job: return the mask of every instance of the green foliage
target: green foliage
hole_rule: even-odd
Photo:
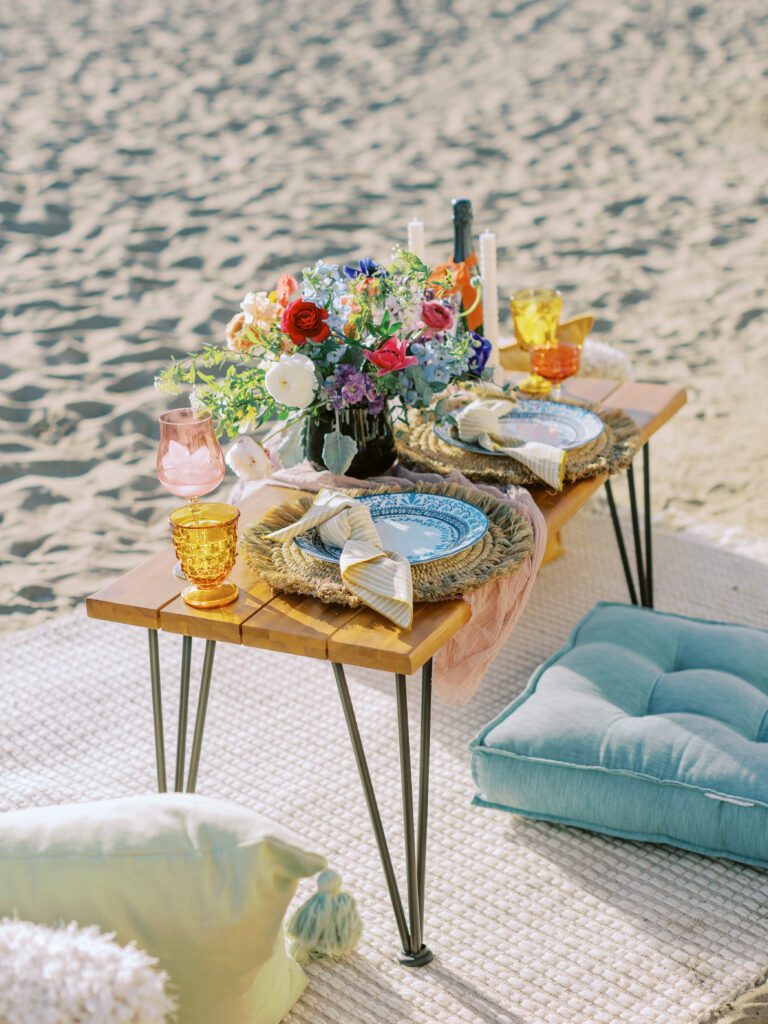
[[[340,432],[337,421],[336,428],[325,435],[322,453],[323,463],[333,474],[343,475],[351,464],[358,450],[357,445],[353,438]]]

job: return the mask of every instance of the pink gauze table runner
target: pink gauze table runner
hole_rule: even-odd
[[[449,704],[464,704],[473,696],[497,652],[506,640],[525,607],[543,557],[546,545],[546,526],[543,516],[526,489],[514,486],[503,489],[490,485],[474,484],[457,471],[445,475],[412,472],[398,465],[390,475],[363,480],[316,471],[306,462],[288,470],[277,470],[271,478],[257,481],[240,480],[232,489],[229,499],[236,506],[261,486],[274,485],[315,492],[324,487],[342,489],[392,485],[400,487],[407,482],[451,483],[480,490],[510,505],[529,521],[533,529],[534,545],[532,554],[516,572],[486,584],[464,597],[472,610],[472,617],[435,656],[434,687],[438,695]]]

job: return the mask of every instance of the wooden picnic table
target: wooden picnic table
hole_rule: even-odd
[[[183,635],[174,789],[184,790],[184,780],[192,638],[207,642],[185,790],[195,791],[216,643],[223,642],[330,661],[332,665],[368,807],[402,943],[401,962],[414,967],[430,961],[431,953],[422,940],[428,804],[432,658],[471,617],[470,607],[461,599],[415,606],[412,629],[402,630],[371,610],[329,606],[314,598],[275,593],[238,558],[230,578],[241,589],[237,601],[223,608],[199,611],[185,604],[180,595],[185,583],[173,574],[175,558],[170,542],[158,554],[86,599],[88,616],[148,629],[158,787],[162,792],[167,788],[158,642],[159,631]],[[640,425],[643,448],[644,490],[644,545],[641,533],[633,470],[628,471],[637,578],[635,585],[609,480],[604,475],[568,485],[556,495],[541,487],[530,490],[547,523],[548,539],[546,562],[560,553],[562,528],[601,486],[605,485],[631,601],[653,605],[651,545],[649,440],[686,402],[685,390],[666,385],[576,378],[568,382],[568,394],[606,409],[622,409]],[[406,915],[388,849],[344,671],[345,664],[395,673],[405,837],[408,911]],[[421,737],[417,823],[414,831],[413,792],[408,724],[406,675],[421,670]],[[241,503],[242,521],[248,523],[286,499],[286,489],[267,485]]]

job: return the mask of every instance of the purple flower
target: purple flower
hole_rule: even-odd
[[[339,411],[351,406],[358,406],[367,401],[369,413],[374,415],[380,413],[383,409],[387,398],[378,392],[374,381],[369,374],[351,364],[340,364],[334,376],[326,379],[325,388],[328,400],[333,408]]]
[[[386,403],[386,399],[385,395],[377,391],[373,387],[367,392],[368,410],[370,415],[377,415],[383,412]]]
[[[468,365],[470,372],[477,375],[481,374],[487,364],[492,348],[491,342],[477,332],[472,331],[470,334],[472,353],[469,358]]]
[[[341,392],[342,397],[347,404],[352,405],[360,403],[366,396],[365,382],[360,379],[360,374],[342,387]]]

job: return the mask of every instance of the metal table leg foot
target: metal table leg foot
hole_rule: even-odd
[[[158,634],[157,628],[148,630],[153,712],[156,763],[158,791],[162,793],[167,791],[164,738],[159,657]]]
[[[413,821],[413,795],[405,675],[396,675],[396,689],[407,873],[408,915],[407,921],[396,878],[343,666],[332,662],[333,670],[385,877],[402,945],[398,960],[406,966],[422,966],[432,961],[432,953],[422,942],[422,930],[428,801],[427,795],[431,700],[431,663],[424,667],[422,676],[421,741],[419,780],[418,845]]]

